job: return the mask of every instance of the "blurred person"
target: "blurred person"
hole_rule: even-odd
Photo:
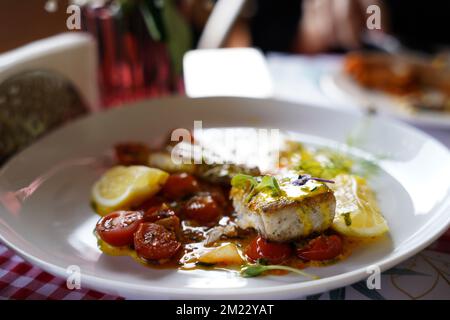
[[[247,3],[246,8],[232,29],[224,46],[255,46],[260,48],[264,51],[282,51],[304,53],[339,52],[368,47],[372,46],[365,41],[367,35],[384,33],[391,34],[398,38],[402,44],[415,50],[434,51],[450,45],[450,34],[446,33],[447,28],[446,24],[450,19],[450,1],[440,1],[428,2],[417,0],[404,1],[396,0],[385,1],[381,0],[286,0],[279,2],[268,0],[252,0]],[[366,13],[369,5],[376,5],[380,7],[381,13],[381,30],[368,30],[366,22],[371,13]]]

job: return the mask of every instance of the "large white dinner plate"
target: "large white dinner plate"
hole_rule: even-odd
[[[75,265],[81,269],[81,286],[133,298],[244,298],[261,299],[294,298],[347,285],[366,278],[369,265],[376,265],[382,270],[392,267],[425,247],[449,227],[450,217],[450,154],[446,148],[428,136],[403,124],[379,118],[365,119],[358,115],[278,101],[235,98],[216,98],[200,99],[172,98],[145,102],[87,117],[53,132],[13,158],[0,172],[0,239],[32,263],[54,274],[66,277],[68,266]],[[369,181],[377,193],[382,210],[390,226],[390,237],[355,251],[347,260],[331,266],[307,270],[320,276],[320,280],[308,281],[295,275],[242,278],[238,274],[221,271],[193,271],[155,270],[136,263],[131,258],[106,256],[99,251],[92,231],[97,219],[89,204],[91,186],[101,173],[102,162],[106,159],[112,145],[119,141],[135,140],[148,142],[157,137],[163,137],[172,128],[191,128],[194,120],[203,120],[203,127],[246,127],[275,128],[298,133],[301,140],[309,144],[341,147],[349,136],[359,132],[359,148],[353,151],[364,157],[378,157],[381,170]]]
[[[338,104],[347,107],[352,104],[357,108],[364,106],[374,108],[379,112],[421,127],[440,128],[450,128],[450,115],[448,112],[426,111],[414,111],[407,107],[405,107],[399,99],[380,91],[370,90],[362,87],[342,71],[337,71],[326,75],[321,79],[320,84],[324,93],[326,94]]]

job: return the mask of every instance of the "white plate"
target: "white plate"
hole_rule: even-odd
[[[321,78],[320,84],[324,93],[326,94],[336,102],[346,107],[353,103],[356,107],[370,107],[374,108],[380,113],[395,117],[412,124],[424,127],[437,128],[450,128],[450,114],[431,111],[426,112],[422,111],[414,112],[403,106],[399,99],[379,91],[369,90],[360,86],[347,75],[340,71],[328,74]]]
[[[133,298],[241,298],[264,299],[292,298],[312,294],[350,284],[368,277],[367,267],[374,264],[383,270],[392,267],[425,247],[449,227],[450,217],[450,155],[448,150],[430,137],[405,125],[377,118],[369,120],[339,111],[298,105],[279,101],[236,98],[215,98],[199,99],[173,98],[140,103],[121,109],[117,109],[85,118],[60,129],[42,139],[12,159],[0,173],[0,239],[32,263],[54,274],[65,277],[67,266],[76,265],[82,270],[81,286]],[[383,155],[379,163],[382,169],[370,182],[377,191],[381,207],[391,228],[391,238],[357,251],[347,260],[331,266],[308,270],[321,276],[319,280],[307,281],[297,276],[275,276],[247,279],[232,273],[217,271],[191,271],[157,270],[142,266],[128,257],[113,257],[104,255],[97,249],[95,237],[92,232],[97,217],[89,206],[90,187],[100,174],[99,164],[115,142],[131,140],[149,141],[153,138],[163,136],[171,129],[178,127],[191,128],[194,120],[202,120],[205,127],[254,126],[264,128],[274,128],[301,133],[300,137],[305,143],[339,145],[358,127],[360,131],[361,155]]]

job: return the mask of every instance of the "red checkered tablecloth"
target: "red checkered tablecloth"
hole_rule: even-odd
[[[124,298],[109,295],[96,291],[83,288],[78,290],[71,290],[67,288],[65,279],[56,277],[28,263],[18,256],[11,250],[0,243],[0,299],[13,299],[52,300],[59,300],[63,299],[68,300],[119,300]]]

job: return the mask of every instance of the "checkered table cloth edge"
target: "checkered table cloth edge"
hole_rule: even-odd
[[[77,290],[71,290],[67,288],[66,280],[61,278],[56,277],[28,263],[18,256],[11,250],[0,243],[0,300],[12,299],[23,300],[25,299],[36,300],[122,300],[123,298],[84,288]]]

